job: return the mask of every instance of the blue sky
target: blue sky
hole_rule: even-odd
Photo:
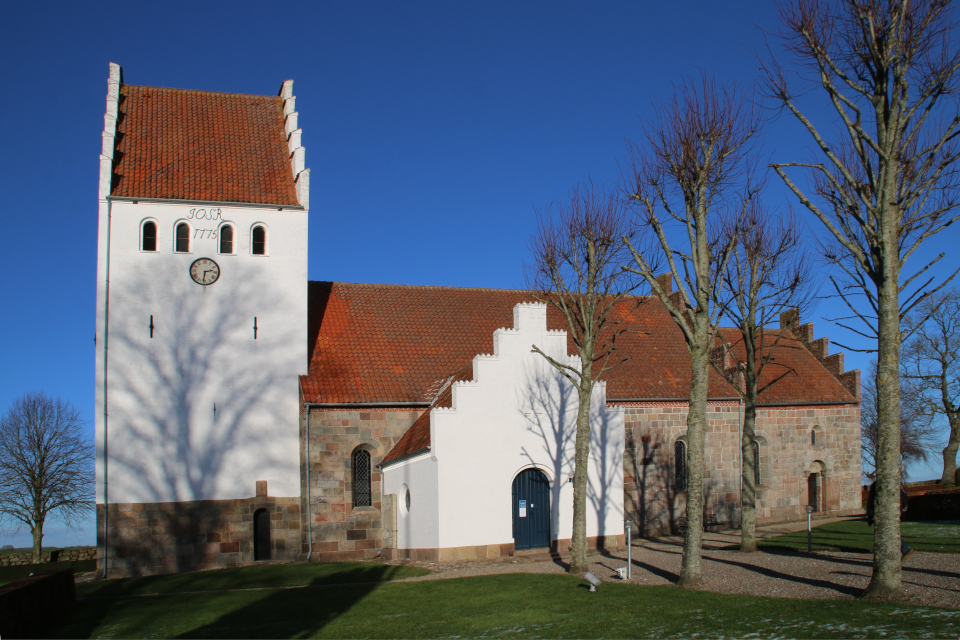
[[[93,425],[97,185],[108,61],[122,64],[125,83],[257,94],[276,94],[282,81],[292,77],[311,177],[310,278],[314,280],[520,288],[536,211],[564,197],[582,179],[616,186],[627,140],[639,141],[655,100],[669,98],[676,83],[704,72],[745,83],[753,82],[760,67],[752,51],[763,48],[764,30],[777,29],[776,9],[770,0],[677,1],[669,2],[188,2],[6,3],[2,9],[0,131],[0,205],[8,240],[0,257],[3,310],[0,314],[0,411],[23,392],[40,389],[71,400]],[[783,117],[768,124],[762,149],[769,158],[787,161],[809,153],[796,125]],[[838,314],[828,300],[815,310],[816,335],[859,345],[855,337],[823,320]],[[72,535],[47,526],[49,544],[93,543],[92,527]],[[790,201],[775,183],[767,195],[775,207]],[[0,543],[26,544],[27,534],[0,533]],[[958,237],[953,229],[930,245],[933,253]],[[869,357],[848,353],[847,368],[865,367]],[[940,471],[915,470],[915,478],[938,476]],[[811,234],[822,233],[814,220],[806,220]]]

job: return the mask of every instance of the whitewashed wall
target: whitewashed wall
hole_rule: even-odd
[[[438,469],[437,460],[429,453],[396,463],[383,476],[383,493],[397,495],[397,549],[430,549],[439,548],[439,524],[441,515],[439,511],[438,496]],[[409,489],[411,498],[410,509],[406,509],[404,493],[405,486]]]
[[[438,524],[429,520],[408,525],[416,533],[405,546],[403,535],[398,532],[400,548],[438,548],[511,543],[512,539],[512,482],[524,468],[536,467],[544,472],[551,484],[551,535],[554,540],[572,537],[573,484],[569,481],[573,467],[575,421],[578,403],[575,389],[540,356],[530,351],[534,344],[553,357],[577,365],[579,359],[566,357],[566,333],[546,330],[546,306],[539,304],[520,304],[514,310],[514,329],[499,329],[493,336],[494,355],[479,355],[474,359],[474,381],[454,384],[452,409],[433,409],[431,416],[431,452],[437,464],[437,476],[408,474],[401,479],[402,465],[387,466],[384,470],[384,493],[399,493],[399,486],[407,481],[412,491],[412,504],[419,504],[418,495],[437,492]],[[623,534],[623,467],[624,425],[622,409],[606,407],[604,384],[596,386],[592,402],[592,437],[588,481],[587,536]],[[425,543],[429,538],[426,529],[437,526],[437,545]],[[410,519],[419,515],[412,509]]]
[[[97,502],[104,502],[104,481],[109,480],[109,502],[151,502],[252,497],[257,480],[267,480],[270,496],[299,496],[298,375],[307,372],[307,210],[100,200],[97,330]],[[209,256],[220,265],[220,280],[206,287],[195,283],[187,272],[193,260]],[[140,228],[146,218],[157,223],[157,252],[140,251]],[[235,225],[234,254],[222,255],[214,235],[226,221]],[[258,222],[268,227],[267,256],[251,255],[251,228]],[[174,253],[175,225],[182,220],[191,225],[190,253]],[[109,250],[109,302],[106,295]]]

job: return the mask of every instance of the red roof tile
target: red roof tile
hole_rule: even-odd
[[[113,182],[111,192],[112,196],[288,205],[298,205],[284,127],[283,105],[280,96],[264,96],[123,85],[120,94]]]
[[[500,327],[512,328],[514,304],[533,300],[529,291],[313,282],[309,283],[309,372],[300,379],[305,402],[333,403],[414,402],[433,403],[438,389],[450,375],[470,365],[474,355],[493,352],[493,332]],[[624,321],[631,331],[619,339],[620,351],[631,358],[605,375],[608,399],[686,399],[691,378],[689,357],[681,334],[660,301],[653,298],[631,298],[621,304]],[[776,365],[768,365],[764,377],[787,374],[759,397],[763,403],[852,402],[856,400],[807,349],[790,339],[776,350]],[[736,391],[716,372],[710,371],[710,397],[736,397]],[[548,307],[548,326],[552,329],[565,329],[560,313]],[[570,354],[575,352],[572,342],[568,342]]]

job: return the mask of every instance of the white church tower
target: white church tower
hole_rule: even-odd
[[[309,169],[305,168],[292,81],[284,82],[277,97],[124,85],[120,66],[111,63],[100,168],[96,353],[97,514],[101,567],[110,577],[227,566],[256,559],[295,559],[300,552],[300,467],[298,378],[307,368],[307,256]]]

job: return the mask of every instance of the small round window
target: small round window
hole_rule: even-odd
[[[401,507],[403,514],[408,514],[410,509],[411,501],[410,491],[408,486],[405,483],[401,488]]]

